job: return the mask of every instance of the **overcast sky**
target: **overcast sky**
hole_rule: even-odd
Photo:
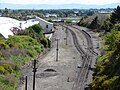
[[[116,3],[120,3],[120,0],[0,0],[0,3],[8,3],[21,4],[69,4],[73,3],[82,4],[95,4],[100,5],[107,4]]]

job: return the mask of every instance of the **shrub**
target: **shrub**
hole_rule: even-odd
[[[10,73],[6,70],[5,70],[3,66],[0,66],[0,74],[7,74]]]
[[[40,32],[43,31],[42,27],[38,24],[36,24],[30,27],[29,28],[36,32],[38,34],[42,33]]]
[[[33,39],[32,37],[26,36],[13,36],[11,37],[7,40],[7,44],[11,47],[25,48],[28,48],[26,47],[31,46],[37,44],[37,40]]]
[[[10,47],[4,42],[0,42],[0,49],[5,49]]]
[[[31,57],[35,57],[37,54],[37,53],[34,49],[30,48],[32,49],[28,49],[26,53]]]
[[[16,80],[14,79],[16,79],[14,75],[12,74],[8,74],[10,75],[6,75],[5,78],[4,83],[10,85],[11,86],[15,86],[15,84]]]
[[[48,42],[47,38],[44,37],[40,39],[41,44],[43,44],[46,49],[48,46]]]
[[[40,46],[37,45],[33,47],[35,48],[34,49],[39,53],[41,52],[41,46],[39,45]]]
[[[4,74],[5,69],[1,66],[0,67],[0,74]]]
[[[5,64],[10,65],[12,69],[15,69],[16,66],[14,62],[10,60],[5,60],[7,61],[0,61],[0,66],[4,65]]]
[[[10,73],[13,73],[14,71],[12,67],[8,64],[3,64],[2,67]]]

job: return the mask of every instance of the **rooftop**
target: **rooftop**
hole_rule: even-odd
[[[0,17],[0,33],[6,38],[8,38],[9,35],[13,35],[13,31],[12,33],[11,28],[15,27],[19,29],[24,29],[29,27],[30,26],[35,25],[33,24],[37,24],[40,22],[38,21],[34,21],[36,20],[32,19],[25,21],[20,21],[7,17]]]

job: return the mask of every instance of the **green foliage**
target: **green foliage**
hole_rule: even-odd
[[[66,24],[71,24],[72,22],[72,20],[66,20]]]
[[[92,29],[98,29],[99,27],[98,16],[96,16],[88,27]]]
[[[86,16],[81,18],[78,24],[78,25],[86,27],[93,29],[95,29],[99,31],[99,29],[102,29],[100,28],[105,29],[102,27],[107,27],[105,26],[104,25],[105,21],[109,18],[109,14],[95,14],[91,16]]]
[[[38,46],[39,45],[37,45],[33,47],[35,48],[34,49],[39,53],[41,53],[43,51],[43,47],[45,46],[41,45]]]
[[[12,67],[8,64],[3,64],[2,67],[10,73],[13,73],[14,71]]]
[[[37,52],[36,50],[31,48],[32,49],[28,49],[26,53],[31,57],[34,57],[39,54]]]
[[[106,32],[110,32],[115,24],[116,24],[120,23],[120,6],[117,6],[117,8],[115,8],[113,13],[111,14],[110,18],[105,20],[101,27],[103,30],[104,28]],[[120,31],[120,28],[119,29]]]
[[[8,64],[4,64],[0,66],[0,74],[4,74],[4,75],[13,73],[14,71],[12,67]]]
[[[116,46],[116,44],[119,40],[120,36],[120,32],[116,30],[112,30],[111,33],[108,33],[105,40],[106,50],[110,50],[108,51],[113,50],[114,50]]]
[[[47,38],[43,37],[45,38],[41,38],[40,40],[41,44],[43,44],[46,49],[48,46],[48,42]]]
[[[6,43],[1,41],[0,44],[0,49],[5,49],[10,47],[6,44]]]
[[[106,52],[105,55],[102,56],[97,59],[97,62],[95,70],[94,70],[92,86],[92,90],[119,90],[120,86],[120,65],[119,67],[120,63],[120,50],[119,52],[120,48],[120,34],[119,27],[120,29],[120,24],[116,24],[111,32],[107,34],[109,35],[106,36],[105,43],[105,48]]]
[[[17,83],[16,80],[15,75],[11,74],[5,76],[1,75],[0,76],[0,90],[15,90],[15,87]]]
[[[89,22],[85,22],[85,17],[82,17],[78,23],[79,26],[85,26],[86,27],[88,23]]]
[[[3,75],[3,78],[0,77],[0,88],[1,86],[0,90],[15,90],[15,89],[17,86],[20,75],[20,70],[23,65],[27,62],[28,62],[33,58],[34,58],[41,53],[44,49],[45,46],[47,48],[49,45],[48,39],[44,37],[43,36],[43,31],[40,25],[39,24],[35,24],[37,25],[34,25],[30,27],[23,31],[17,33],[19,34],[12,36],[5,40],[4,38],[0,37],[0,76]]]
[[[110,31],[113,26],[113,25],[110,21],[108,18],[107,21],[106,19],[101,27],[103,29],[107,32],[111,32]]]
[[[112,14],[110,18],[111,23],[116,24],[116,23],[120,23],[120,6],[117,6],[117,8],[115,8],[113,13]]]
[[[30,34],[29,35],[33,37],[31,38],[37,39],[39,41],[40,38],[43,37],[43,31],[42,27],[38,24],[34,24],[36,25],[31,26],[26,30],[28,30]]]
[[[43,29],[42,28],[39,24],[35,24],[35,25],[29,27],[29,28],[34,30],[37,34],[40,34]]]
[[[109,57],[113,52],[113,51],[110,52],[109,50],[109,52],[103,55],[104,56],[99,56],[96,61],[96,64],[100,64],[101,63]]]
[[[6,69],[5,71],[4,67],[0,66],[0,74],[7,74]]]
[[[15,35],[11,37],[7,40],[7,44],[11,47],[25,48],[27,48],[29,46],[36,45],[37,43],[38,42],[34,39],[28,36],[15,36]]]
[[[16,79],[14,75],[12,74],[8,74],[10,75],[6,75],[4,81],[4,83],[10,85],[11,86],[15,86],[15,81]]]

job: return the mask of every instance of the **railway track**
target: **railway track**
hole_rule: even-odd
[[[93,55],[97,56],[99,54],[95,52],[93,48],[93,45],[91,37],[85,30],[80,30],[79,28],[72,26],[74,28],[81,32],[86,38],[88,46],[88,48],[87,48]]]
[[[77,36],[76,35],[74,31],[74,29],[76,28],[72,27],[73,29],[70,28],[66,26],[63,26],[69,30],[73,37],[73,41],[76,48],[80,53],[83,57],[84,55],[82,65],[82,67],[78,69],[80,69],[78,73],[74,84],[72,88],[72,90],[84,90],[85,86],[85,82],[87,78],[89,71],[90,65],[91,67],[92,57],[93,57],[91,53],[88,53],[84,51],[78,42]],[[81,31],[82,34],[84,34],[87,40],[87,41],[89,52],[92,48],[93,50],[93,44],[91,42],[93,41],[90,39],[90,35],[85,33],[84,31]]]

